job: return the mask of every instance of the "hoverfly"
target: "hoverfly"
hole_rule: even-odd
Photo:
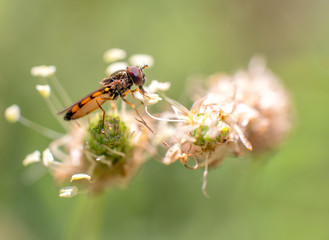
[[[145,65],[141,68],[134,66],[129,66],[124,70],[117,71],[101,81],[100,84],[103,86],[87,95],[81,99],[64,109],[57,114],[67,113],[64,116],[64,120],[68,121],[77,119],[82,117],[100,108],[103,112],[103,119],[102,132],[104,133],[103,129],[105,120],[105,110],[100,106],[108,100],[116,100],[120,96],[124,102],[125,102],[133,108],[141,119],[142,119],[134,105],[125,99],[128,93],[132,93],[138,90],[141,94],[145,95],[146,91],[142,87],[145,82],[145,75],[142,70],[148,67],[148,65]],[[138,88],[131,90],[131,88],[135,84]],[[145,122],[142,120],[143,124]]]

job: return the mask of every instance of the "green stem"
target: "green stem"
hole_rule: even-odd
[[[102,227],[102,223],[104,208],[105,199],[106,199],[105,195],[91,196],[85,196],[79,195],[79,201],[76,205],[76,207],[73,212],[67,231],[63,234],[67,235],[63,238],[69,240],[73,239],[88,240],[100,239],[100,236]]]
[[[39,133],[47,137],[52,139],[56,139],[61,137],[64,135],[60,133],[59,133],[47,128],[40,125],[31,121],[28,119],[21,116],[19,120],[19,122],[25,126],[30,128]]]

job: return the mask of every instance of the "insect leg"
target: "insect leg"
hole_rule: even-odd
[[[102,111],[103,112],[102,123],[102,128],[101,133],[105,134],[103,133],[105,133],[104,129],[105,121],[105,116],[106,112],[101,106],[97,100],[97,99],[102,100],[110,100],[111,106],[113,109],[116,109],[116,107],[114,103],[111,101],[114,99],[110,98],[99,97],[95,99],[98,106]],[[114,108],[113,107],[114,105]]]
[[[150,128],[141,116],[137,110],[134,104],[130,102],[127,100],[122,96],[122,100],[135,110],[135,111],[141,120],[136,119],[138,120],[136,121],[138,121],[148,128],[151,132],[155,135],[154,131]]]
[[[102,111],[103,113],[102,122],[102,126],[101,133],[104,134],[105,133],[104,129],[105,115],[106,113],[104,109],[102,108],[97,99],[103,99],[101,98],[97,98],[95,99],[98,106]]]
[[[129,92],[127,94],[130,92],[133,98],[137,100],[142,104],[144,105],[144,103],[140,100],[135,97],[134,92],[138,92],[137,91],[139,92],[145,97],[150,99],[151,98],[144,93],[148,93],[143,89],[142,90],[139,88],[137,88],[133,90],[129,90]]]

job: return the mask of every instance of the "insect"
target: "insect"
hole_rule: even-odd
[[[141,119],[143,124],[145,124],[144,120],[142,119],[134,105],[125,99],[125,98],[130,92],[134,97],[133,92],[138,91],[145,96],[146,91],[143,89],[143,85],[145,82],[145,75],[142,70],[149,66],[145,65],[141,68],[134,66],[128,66],[125,70],[121,70],[114,73],[100,82],[103,86],[87,95],[81,99],[64,109],[57,114],[61,114],[65,112],[64,119],[68,121],[77,119],[82,117],[100,108],[103,112],[103,118],[102,133],[104,133],[105,111],[101,106],[103,104],[108,100],[116,100],[120,96],[124,102],[125,102],[133,108]],[[132,85],[136,85],[138,88],[131,90]]]

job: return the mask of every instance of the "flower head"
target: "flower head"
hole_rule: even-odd
[[[106,111],[97,102],[103,113],[90,113],[87,117],[73,121],[68,125],[62,121],[59,121],[66,131],[63,135],[37,124],[21,116],[19,107],[14,105],[6,109],[5,116],[9,122],[19,122],[53,139],[47,149],[42,152],[42,162],[44,167],[48,168],[56,181],[60,185],[72,185],[60,189],[60,197],[69,198],[75,196],[81,188],[93,193],[103,191],[106,187],[126,183],[132,178],[146,160],[149,153],[155,154],[157,146],[161,143],[167,147],[167,151],[161,163],[168,165],[178,160],[186,167],[191,169],[204,168],[202,190],[206,194],[208,167],[217,167],[227,155],[241,156],[247,152],[261,152],[274,147],[281,142],[291,126],[291,105],[289,96],[277,77],[267,69],[263,60],[257,57],[251,60],[248,70],[240,70],[232,76],[220,74],[215,74],[210,77],[209,91],[188,109],[176,101],[167,97],[163,92],[170,88],[170,83],[153,80],[144,90],[141,86],[136,89],[124,89],[145,106],[146,113],[154,119],[159,120],[156,133],[151,129],[156,126],[151,122],[146,123],[136,107],[122,96],[121,109],[111,100],[111,109]],[[51,80],[54,85],[54,92],[50,96],[51,89],[49,85],[37,85],[36,88],[44,98],[50,109],[55,114],[62,108],[60,99],[64,96],[64,101],[70,101],[68,97],[54,75],[56,70],[55,66],[41,66],[32,68],[31,75],[43,77],[43,81]],[[163,99],[171,104],[173,112],[164,112],[158,117],[152,116],[147,109],[148,105],[154,104]],[[136,54],[129,58],[130,64],[141,67],[145,65],[152,66],[154,61],[150,55]],[[125,51],[118,49],[110,49],[104,55],[104,59],[108,62],[120,60],[126,57]],[[24,166],[41,161],[41,154],[39,150],[27,155],[23,162]],[[113,62],[106,70],[109,75],[119,70],[125,70],[128,64],[124,62]],[[90,96],[96,98],[100,92],[96,91],[82,100],[86,104],[95,104]],[[126,104],[130,105],[136,112],[126,110]],[[71,108],[80,108],[80,103]],[[89,114],[83,111],[81,116]],[[56,92],[62,95],[57,97]],[[139,119],[135,119],[137,113]]]
[[[119,111],[114,101],[111,104],[111,110],[106,111],[105,119],[103,121],[103,115],[98,113],[93,113],[84,118],[70,122],[73,124],[67,125],[62,119],[58,120],[67,132],[63,134],[58,133],[31,121],[20,115],[20,110],[18,106],[14,105],[8,108],[5,112],[6,119],[11,122],[19,122],[26,126],[30,127],[53,140],[49,145],[49,147],[42,152],[42,163],[44,167],[48,168],[56,181],[60,185],[74,184],[75,186],[65,187],[60,190],[60,197],[73,197],[78,193],[78,189],[83,188],[90,192],[100,192],[108,186],[113,186],[126,183],[133,177],[140,167],[146,160],[148,152],[154,152],[155,148],[149,143],[152,131],[148,125],[142,118],[136,108],[137,116],[142,119],[137,121],[135,112],[127,111],[124,102],[121,105],[121,109]],[[57,116],[57,112],[64,108],[59,100],[70,101],[62,87],[54,75],[57,67],[51,66],[40,66],[32,68],[31,72],[33,76],[43,77],[42,82],[49,81],[49,84],[37,85],[36,88],[44,98],[52,113]],[[144,104],[152,104],[162,99],[156,94],[144,92],[134,97]],[[104,58],[109,62],[115,61],[125,57],[125,51],[118,49],[111,49],[104,54]],[[26,166],[33,163],[41,162],[41,155],[40,151],[35,151],[24,159],[23,164]],[[119,70],[125,70],[128,64],[123,62],[114,62],[107,68],[107,72],[110,74]],[[50,83],[54,86],[53,90],[54,92],[50,95],[51,90]],[[153,57],[147,56],[149,61]]]
[[[106,121],[105,132],[101,134],[102,124],[102,120],[101,115],[97,114],[92,117],[89,124],[83,123],[79,126],[75,126],[70,133],[58,141],[51,144],[51,148],[57,159],[60,159],[60,163],[50,169],[59,183],[64,183],[70,181],[75,181],[83,178],[88,180],[93,179],[87,186],[91,191],[96,192],[103,190],[105,186],[109,185],[126,183],[134,174],[145,161],[145,151],[149,137],[149,133],[141,126],[135,123],[127,121],[123,121],[122,116],[134,119],[129,113],[119,115],[107,115],[105,121]],[[62,155],[58,154],[63,144],[67,150],[67,154]]]
[[[173,107],[177,119],[175,128],[177,130],[174,136],[170,136],[171,145],[163,161],[164,164],[169,164],[179,160],[181,163],[189,168],[205,167],[203,190],[206,196],[206,179],[208,166],[214,167],[221,163],[228,154],[232,154],[235,156],[240,156],[244,154],[244,149],[251,151],[260,152],[276,146],[284,137],[290,128],[291,124],[290,111],[291,104],[289,96],[281,84],[278,78],[269,70],[265,66],[264,62],[258,58],[252,59],[248,70],[239,71],[233,76],[228,76],[220,74],[216,74],[210,77],[210,88],[206,96],[196,101],[190,110],[173,100],[168,98],[165,98]],[[194,166],[188,166],[188,158],[194,159]]]

